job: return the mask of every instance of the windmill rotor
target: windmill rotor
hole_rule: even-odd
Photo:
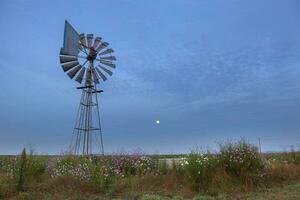
[[[115,51],[109,47],[109,43],[102,41],[102,38],[97,36],[95,38],[93,34],[89,34],[85,35],[84,33],[78,34],[70,24],[66,20],[65,31],[65,42],[68,41],[72,38],[72,45],[67,45],[62,48],[60,52],[60,63],[62,67],[64,72],[66,72],[68,76],[81,84],[83,80],[87,81],[87,72],[91,73],[91,80],[88,80],[98,84],[107,80],[109,76],[113,75],[112,69],[116,69],[116,65],[112,61],[116,61],[116,57],[111,54]],[[77,40],[77,44],[74,44],[73,40]],[[69,34],[70,30],[73,30],[74,34],[70,33]],[[91,65],[85,65],[88,63],[94,63]],[[87,70],[90,68],[92,70]],[[75,38],[74,33],[76,36]]]
[[[104,153],[102,134],[101,128],[97,94],[103,92],[103,90],[97,90],[97,85],[107,80],[111,76],[113,75],[113,71],[116,67],[114,61],[116,61],[116,57],[112,55],[115,51],[109,47],[109,43],[102,40],[102,38],[90,33],[85,35],[84,33],[78,34],[68,21],[65,21],[64,41],[63,46],[60,51],[60,63],[64,72],[68,75],[68,77],[83,85],[76,89],[82,89],[82,94],[77,118],[73,132],[74,141],[71,145],[71,153],[78,154],[89,155],[93,153],[93,144],[95,135],[94,131],[99,131],[101,140],[101,144],[98,143],[101,147],[103,155]],[[94,115],[93,109],[96,109],[96,115]]]

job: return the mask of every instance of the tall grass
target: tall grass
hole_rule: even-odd
[[[25,148],[24,148],[21,155],[19,167],[17,172],[18,172],[16,177],[17,179],[17,190],[19,191],[23,190],[24,181],[26,169],[26,152]]]

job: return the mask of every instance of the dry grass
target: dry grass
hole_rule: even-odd
[[[129,194],[138,194],[151,193],[160,194],[166,196],[172,196],[177,194],[189,198],[193,197],[197,193],[192,190],[189,183],[185,181],[183,177],[180,177],[175,174],[170,174],[159,176],[154,176],[149,174],[139,177],[134,177],[127,179],[121,180],[115,185],[116,189],[116,197],[120,197],[125,196]]]
[[[272,166],[268,168],[266,172],[266,180],[269,184],[274,183],[286,183],[300,180],[300,165],[292,164],[284,164],[280,163],[282,164],[270,165]]]

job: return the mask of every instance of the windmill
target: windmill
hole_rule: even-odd
[[[108,47],[109,43],[102,41],[102,37],[96,37],[92,34],[78,34],[68,21],[65,21],[64,36],[64,41],[63,46],[60,51],[60,61],[63,71],[72,79],[78,82],[80,86],[76,88],[82,90],[81,98],[73,131],[70,149],[73,154],[89,155],[99,153],[104,154],[103,140],[100,120],[99,103],[99,99],[98,94],[104,91],[98,89],[97,85],[107,80],[107,78],[113,74],[112,70],[116,68],[115,64],[112,62],[117,59],[111,54],[115,51]]]

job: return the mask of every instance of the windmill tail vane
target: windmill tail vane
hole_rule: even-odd
[[[63,46],[60,51],[60,61],[63,71],[72,79],[78,82],[81,86],[76,88],[82,90],[79,107],[77,113],[75,124],[72,135],[72,141],[70,147],[70,151],[74,154],[78,155],[80,154],[85,155],[100,154],[104,155],[103,135],[102,134],[99,106],[99,94],[103,92],[103,90],[98,89],[97,85],[107,80],[113,73],[113,71],[116,67],[113,62],[117,59],[111,54],[115,51],[109,47],[108,49],[109,43],[102,41],[102,37],[96,37],[92,34],[79,34],[68,21],[65,21],[64,36]]]

